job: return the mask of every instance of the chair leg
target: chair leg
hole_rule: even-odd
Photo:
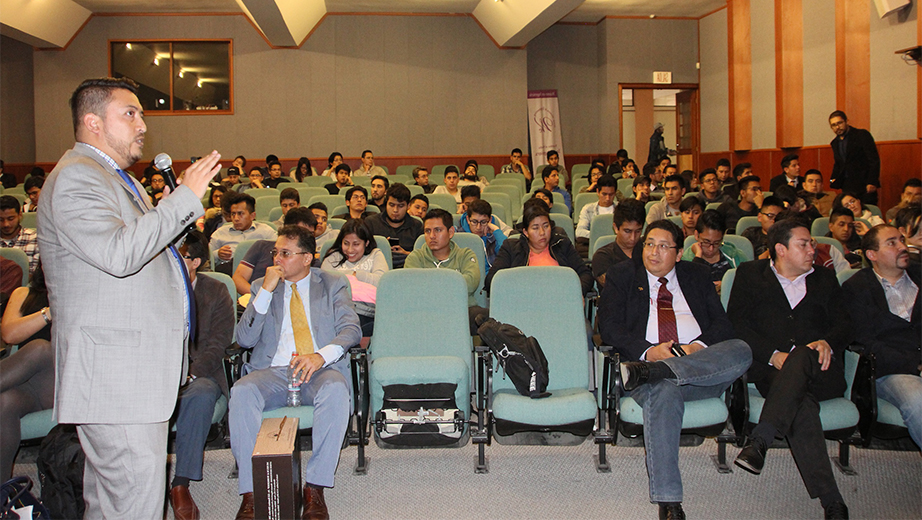
[[[727,464],[726,447],[727,443],[736,441],[735,436],[722,435],[717,438],[718,448],[717,455],[712,455],[711,458],[716,467],[717,471],[722,474],[732,473],[732,468]]]
[[[850,443],[848,439],[844,440],[839,440],[839,457],[832,457],[834,465],[845,475],[850,476],[857,476],[857,472],[850,464],[850,447],[849,449]]]
[[[606,445],[608,441],[599,442],[599,439],[595,442],[597,442],[599,449],[598,455],[594,456],[594,458],[596,465],[596,471],[599,473],[611,473],[611,467],[609,462],[607,458]]]

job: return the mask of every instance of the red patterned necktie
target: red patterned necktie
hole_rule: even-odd
[[[666,286],[668,281],[664,276],[658,280],[660,284],[657,300],[659,338],[660,343],[671,341],[678,342],[676,319],[673,307],[673,295],[668,290]]]

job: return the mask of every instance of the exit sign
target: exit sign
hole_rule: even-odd
[[[653,84],[672,84],[672,73],[669,71],[654,71],[653,76]]]

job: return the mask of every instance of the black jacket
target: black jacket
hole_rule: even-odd
[[[884,291],[871,267],[860,270],[843,284],[851,322],[854,329],[854,342],[863,345],[866,351],[876,356],[876,378],[892,374],[908,374],[919,375],[919,366],[922,362],[922,321],[920,307],[920,299],[918,293],[911,314],[911,321],[908,322],[890,312]],[[920,274],[914,270],[909,270],[909,278],[920,287]]]
[[[612,266],[606,275],[606,283],[600,300],[597,320],[603,343],[614,347],[624,360],[638,360],[647,349],[654,345],[646,340],[646,330],[649,313],[650,292],[646,268],[640,263],[625,261]],[[706,266],[685,261],[678,261],[675,266],[677,279],[687,303],[701,330],[701,335],[696,339],[709,346],[734,338],[733,329],[710,279],[710,270]]]
[[[551,255],[560,265],[574,269],[579,277],[584,297],[592,288],[594,280],[589,268],[566,236],[555,231],[551,238],[549,247]],[[507,239],[501,247],[484,282],[484,288],[489,295],[491,280],[500,269],[527,265],[530,250],[527,239],[522,235],[519,239],[511,238]]]
[[[749,372],[750,383],[764,379],[774,369],[768,364],[774,351],[789,352],[795,347],[804,348],[808,344],[821,339],[826,340],[834,351],[833,360],[829,369],[842,374],[844,369],[844,351],[850,342],[848,321],[845,316],[842,291],[833,271],[819,266],[814,266],[814,270],[806,279],[807,293],[793,311],[782,288],[770,266],[770,259],[742,263],[738,268],[731,292],[728,307],[728,314],[739,338],[747,342],[752,349],[753,362]]]
[[[847,133],[846,153],[844,158],[840,152],[839,140],[838,136],[832,140],[831,145],[834,156],[834,164],[830,180],[830,187],[861,195],[865,193],[868,184],[880,187],[880,159],[875,142],[871,134],[867,130],[851,127]]]

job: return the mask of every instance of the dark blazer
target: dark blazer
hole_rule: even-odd
[[[613,265],[606,275],[606,282],[599,305],[598,322],[603,343],[612,346],[626,360],[638,360],[647,349],[654,345],[645,339],[649,308],[650,291],[645,266],[633,262],[623,262]],[[735,337],[732,326],[721,304],[710,278],[710,269],[704,266],[680,260],[675,266],[677,279],[683,294],[702,332],[696,339],[709,346]]]
[[[855,274],[843,285],[851,321],[855,333],[854,342],[863,345],[868,353],[873,353],[876,357],[876,376],[880,377],[892,374],[919,374],[919,366],[922,362],[922,321],[920,307],[920,298],[918,294],[911,314],[911,321],[908,322],[890,312],[884,291],[872,268],[868,267]],[[910,278],[916,285],[921,287],[919,273],[911,269],[909,273]]]
[[[785,174],[783,173],[771,178],[770,182],[769,191],[775,192],[779,186],[788,185],[788,180]],[[805,178],[802,176],[797,176],[797,186],[795,189],[799,190],[803,189],[803,185]]]
[[[584,296],[592,289],[594,281],[591,271],[567,237],[561,232],[555,230],[551,238],[549,247],[551,255],[561,266],[569,267],[575,270],[580,280],[582,292]],[[499,270],[510,267],[524,266],[528,264],[529,250],[528,240],[522,234],[519,239],[507,239],[500,248],[484,281],[484,287],[488,294],[493,277]]]
[[[830,142],[834,157],[834,164],[832,173],[830,177],[830,187],[856,193],[860,195],[866,193],[866,185],[871,184],[879,187],[880,165],[880,159],[875,142],[869,131],[862,129],[851,127],[847,134],[846,154],[844,158],[840,152],[838,136]]]
[[[796,346],[803,347],[809,343],[822,339],[826,340],[833,349],[834,355],[830,369],[842,374],[844,368],[843,359],[845,347],[850,343],[848,321],[845,317],[842,293],[834,272],[821,266],[814,266],[814,270],[806,279],[807,293],[801,302],[792,310],[781,286],[770,266],[770,259],[742,263],[737,270],[730,296],[728,314],[739,338],[747,342],[752,349],[753,362],[749,372],[749,382],[757,382],[763,379],[775,369],[768,364],[774,351],[789,352]]]
[[[209,377],[219,384],[224,394],[228,394],[227,383],[223,367],[224,351],[233,341],[234,322],[236,310],[236,306],[223,283],[206,275],[198,275],[195,282],[194,295],[196,310],[196,328],[195,343],[190,345],[190,374],[199,377]]]

